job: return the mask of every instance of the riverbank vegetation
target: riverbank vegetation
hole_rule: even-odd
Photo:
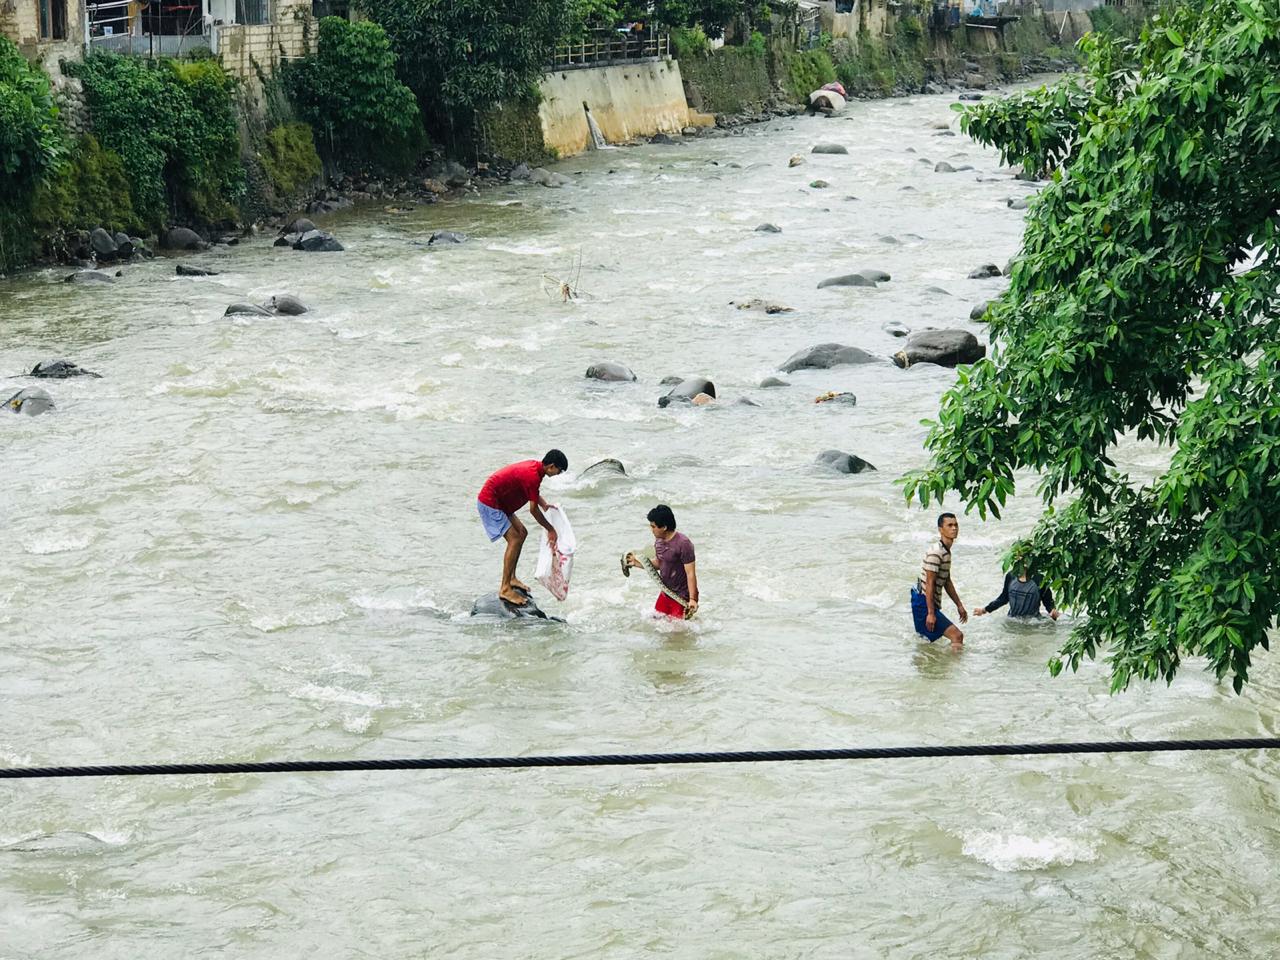
[[[1138,680],[1171,680],[1187,657],[1201,658],[1239,691],[1248,679],[1253,648],[1268,648],[1268,632],[1280,611],[1280,527],[1275,465],[1280,459],[1280,241],[1275,184],[1280,181],[1280,4],[1274,0],[1202,0],[1161,11],[1133,43],[1096,33],[1083,44],[1087,67],[1083,83],[979,105],[964,120],[969,132],[1033,169],[1053,170],[1053,180],[1031,206],[1022,251],[1013,263],[1009,289],[989,310],[992,356],[969,369],[945,396],[927,441],[932,463],[906,479],[906,492],[926,503],[955,492],[969,509],[999,514],[1021,471],[1035,471],[1047,509],[1031,534],[1014,548],[1019,560],[1053,583],[1062,605],[1086,611],[1051,668],[1054,673],[1106,651],[1114,690]],[[1131,476],[1113,457],[1122,435],[1164,446],[1169,461],[1149,479]]]

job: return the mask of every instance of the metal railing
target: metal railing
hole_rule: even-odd
[[[580,41],[561,43],[555,47],[550,68],[554,70],[572,69],[630,61],[660,59],[670,56],[670,42],[668,33],[660,33],[650,26],[642,32],[614,30],[600,30],[592,31]]]
[[[156,3],[140,6],[136,0],[107,0],[85,4],[83,21],[86,53],[97,48],[130,55],[179,57],[189,50],[208,45],[208,27],[199,2],[162,11]]]

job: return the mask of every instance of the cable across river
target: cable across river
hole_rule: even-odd
[[[1229,739],[1159,740],[917,746],[583,755],[556,755],[223,762],[195,762],[164,764],[111,764],[70,766],[0,768],[0,779],[96,778],[113,777],[356,772],[408,770],[457,770],[573,767],[640,766],[941,758],[1246,750],[1280,748],[1280,738],[1237,738]]]

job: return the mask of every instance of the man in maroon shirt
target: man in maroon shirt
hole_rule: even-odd
[[[552,547],[556,547],[557,533],[541,511],[551,506],[540,496],[540,484],[545,476],[558,476],[568,468],[566,455],[556,448],[548,452],[541,461],[527,460],[508,465],[489,476],[479,493],[477,505],[484,529],[491,542],[504,537],[506,541],[499,597],[512,605],[526,605],[529,587],[515,577],[515,571],[528,530],[515,514],[528,503],[533,518],[546,530]]]
[[[659,594],[655,607],[656,613],[674,619],[687,619],[692,617],[698,609],[699,597],[694,546],[687,536],[676,531],[676,523],[673,512],[669,506],[661,504],[649,511],[647,516],[655,541],[655,551],[660,579],[664,588],[681,599],[676,600],[665,592]],[[626,559],[629,566],[642,567],[641,561],[630,553]]]

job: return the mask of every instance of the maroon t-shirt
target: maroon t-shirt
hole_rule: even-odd
[[[542,481],[541,460],[526,460],[509,465],[495,472],[487,479],[478,496],[479,502],[512,515],[527,504],[537,499]]]
[[[655,539],[655,549],[661,579],[664,585],[687,601],[690,597],[688,580],[684,565],[696,562],[694,546],[688,537],[677,531],[670,540]]]

